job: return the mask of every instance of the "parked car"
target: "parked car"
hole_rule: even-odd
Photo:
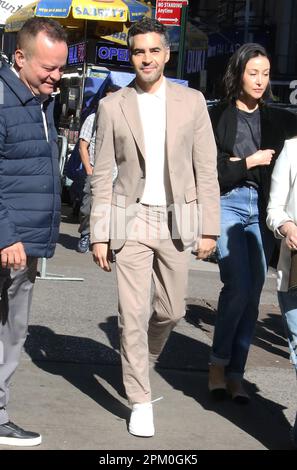
[[[297,105],[290,104],[288,103],[272,102],[271,101],[270,106],[278,108],[285,109],[295,114],[297,114]]]

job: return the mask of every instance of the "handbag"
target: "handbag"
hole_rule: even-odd
[[[297,297],[297,250],[295,250],[291,252],[291,262],[289,274],[289,278],[288,291],[291,295],[296,295]]]

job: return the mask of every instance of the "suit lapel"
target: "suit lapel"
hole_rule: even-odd
[[[120,103],[121,108],[124,115],[128,124],[132,134],[141,153],[144,159],[145,157],[145,152],[144,137],[141,122],[141,120],[138,108],[137,95],[134,87],[128,87],[123,90],[123,98]]]
[[[182,110],[181,107],[181,100],[180,95],[177,94],[176,90],[168,80],[166,82],[166,150],[167,158],[171,157],[174,151],[175,147],[175,138],[178,132],[179,124],[180,120],[178,118]]]

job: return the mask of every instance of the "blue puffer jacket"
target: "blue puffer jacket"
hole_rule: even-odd
[[[60,216],[60,183],[58,159],[57,135],[53,120],[53,101],[51,97],[44,105],[48,125],[49,141],[47,142],[43,121],[40,102],[7,65],[3,64],[0,68],[0,249],[19,241],[23,242],[27,255],[38,257],[49,257],[53,255],[58,236]]]

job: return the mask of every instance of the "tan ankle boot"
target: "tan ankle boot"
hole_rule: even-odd
[[[244,388],[242,381],[243,380],[227,379],[227,387],[228,391],[231,395],[233,401],[238,404],[245,405],[249,403],[250,401],[250,397]]]
[[[211,393],[212,396],[217,400],[221,400],[225,398],[226,396],[226,389],[227,391],[225,376],[225,367],[217,364],[210,364],[209,369],[209,373],[208,388]]]

